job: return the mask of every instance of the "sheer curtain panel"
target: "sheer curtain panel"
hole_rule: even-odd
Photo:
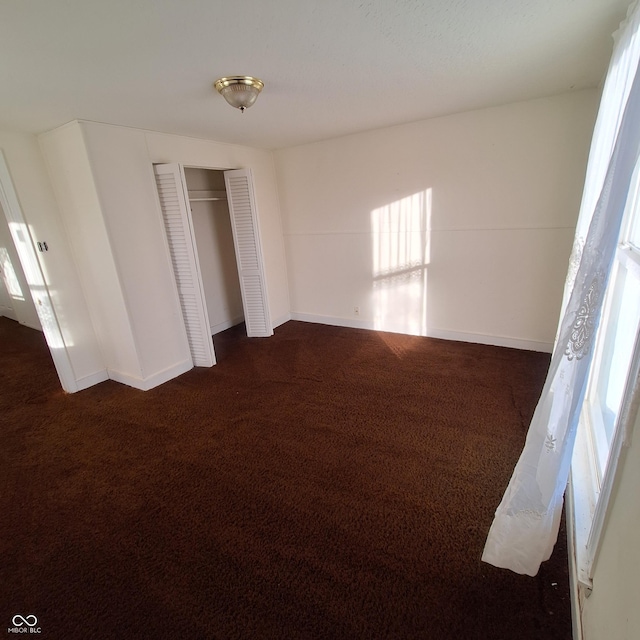
[[[626,20],[615,35],[615,46],[604,89],[591,147],[584,191],[567,278],[561,318],[548,375],[531,423],[523,450],[490,529],[482,558],[485,562],[523,574],[536,575],[542,562],[549,558],[556,541],[577,428],[593,353],[593,341],[599,325],[603,299],[616,249],[629,188],[640,148],[640,79],[637,72],[640,49],[638,33],[640,14],[638,3],[633,3]]]

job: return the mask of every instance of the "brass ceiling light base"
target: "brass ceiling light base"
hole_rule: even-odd
[[[215,89],[221,94],[230,105],[238,109],[242,112],[254,103],[264,86],[263,82],[257,78],[249,76],[231,76],[218,79],[214,84]]]

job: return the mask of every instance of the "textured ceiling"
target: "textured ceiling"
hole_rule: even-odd
[[[270,148],[278,148],[410,121],[597,86],[606,71],[612,45],[611,34],[624,17],[629,0],[108,0],[1,0],[0,5],[0,129],[41,132],[77,118]],[[223,75],[255,75],[266,83],[257,103],[244,114],[228,106],[212,87],[214,80]]]

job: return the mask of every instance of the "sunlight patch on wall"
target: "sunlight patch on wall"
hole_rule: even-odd
[[[48,346],[52,349],[63,349],[65,346],[55,314],[53,310],[49,296],[47,292],[40,267],[35,254],[28,229],[24,223],[9,222],[9,228],[33,299],[39,319],[45,334]]]
[[[25,301],[24,295],[21,288],[14,268],[9,255],[8,249],[5,247],[0,247],[0,267],[8,293],[13,300]]]
[[[43,287],[44,283],[40,269],[30,247],[30,236],[25,224],[10,222],[9,227],[17,251],[19,255],[23,270],[29,286]]]
[[[432,188],[422,191],[375,209],[371,213],[372,242],[373,308],[375,329],[417,335],[427,335],[427,268],[430,258],[430,236],[432,201]]]

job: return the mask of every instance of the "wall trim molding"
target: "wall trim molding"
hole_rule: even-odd
[[[19,323],[26,327],[40,331],[42,333],[44,333],[43,329],[41,325],[36,325],[29,322],[20,322],[19,320]]]
[[[373,321],[344,318],[334,317],[321,315],[302,313],[292,312],[290,315],[292,320],[293,320],[338,326],[352,328],[375,330],[375,327]]]
[[[193,363],[190,358],[145,378],[141,378],[128,374],[109,369],[109,378],[117,382],[119,382],[143,391],[147,391],[168,381],[188,371],[193,368]]]
[[[280,316],[273,321],[273,327],[274,329],[283,324],[293,319],[291,314],[287,314]]]
[[[243,322],[245,317],[239,316],[228,320],[223,321],[210,326],[210,330],[212,336],[223,331]]]
[[[552,343],[500,336],[436,329],[428,329],[425,337],[482,344],[526,350],[551,353],[553,348]],[[374,322],[370,320],[351,319],[303,313],[291,312],[291,319],[306,322],[311,322],[353,328],[375,330]],[[385,331],[393,331],[386,329]]]
[[[86,389],[92,386],[105,381],[109,379],[109,374],[107,369],[103,369],[86,376],[84,376],[76,380],[77,386],[79,391]]]
[[[141,390],[145,390],[144,385],[144,380],[135,376],[121,372],[116,371],[112,369],[108,369],[108,373],[109,379],[113,380],[119,383]]]
[[[543,342],[510,337],[460,332],[445,330],[434,329],[427,332],[428,337],[490,345],[526,350],[551,353],[553,349],[553,343]]]

